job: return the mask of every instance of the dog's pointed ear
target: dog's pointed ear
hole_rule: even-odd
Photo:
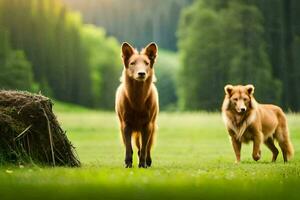
[[[248,84],[247,86],[246,84],[246,89],[249,95],[253,95],[254,94],[254,90],[255,88],[252,84]]]
[[[145,47],[144,52],[144,54],[147,55],[150,60],[154,63],[157,56],[158,49],[157,45],[153,42],[149,44]]]
[[[129,64],[127,63],[129,59],[134,53],[135,50],[134,49],[129,43],[125,42],[124,42],[121,47],[122,51],[122,57],[125,65]]]
[[[225,94],[229,95],[230,96],[231,95],[233,90],[233,86],[229,84],[224,87]]]

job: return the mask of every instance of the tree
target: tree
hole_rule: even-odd
[[[97,28],[92,25],[85,25],[83,28],[82,35],[84,46],[86,50],[86,55],[88,55],[88,64],[91,68],[91,73],[93,97],[93,105],[105,109],[112,109],[114,106],[114,101],[115,91],[119,83],[119,78],[121,75],[122,67],[119,46],[116,40],[113,37],[107,38],[104,30]]]
[[[6,89],[29,90],[33,90],[34,88],[33,76],[30,62],[26,58],[23,51],[17,50],[12,50],[9,43],[8,35],[8,31],[0,31],[0,43],[2,48],[0,50],[0,89]]]
[[[186,109],[197,109],[214,110],[220,108],[224,93],[223,88],[226,83],[239,84],[244,84],[253,83],[256,87],[256,95],[259,100],[276,103],[278,103],[280,92],[280,82],[272,77],[272,70],[266,50],[263,35],[263,29],[260,12],[257,8],[242,1],[237,0],[235,1],[214,3],[214,1],[198,1],[185,11],[182,16],[179,29],[179,44],[182,63],[182,67],[180,73],[179,90],[181,106]]]
[[[179,68],[179,61],[177,53],[167,51],[163,50],[159,50],[158,54],[158,58],[156,63],[154,67],[156,76],[157,77],[157,81],[155,84],[158,90],[159,94],[159,100],[160,110],[177,110],[177,105],[178,97],[176,89],[176,80]]]
[[[146,0],[99,0],[92,0],[88,1],[84,0],[62,0],[68,5],[73,8],[82,12],[85,23],[91,23],[106,29],[108,34],[117,38],[120,42],[127,41],[133,43],[140,48],[152,41],[154,41],[158,44],[160,48],[164,48],[170,50],[177,50],[176,43],[176,31],[181,9],[185,7],[194,0],[163,0],[165,1],[154,0],[150,1]]]
[[[263,19],[260,11],[254,6],[245,4],[230,2],[226,14],[222,12],[225,32],[229,36],[234,36],[228,45],[230,45],[229,49],[232,49],[233,54],[229,64],[228,82],[236,84],[246,84],[251,83],[255,85],[256,87],[255,95],[257,99],[267,103],[272,103],[279,104],[281,95],[281,82],[273,77],[272,68],[269,57],[266,50],[266,46],[263,35],[264,34]]]
[[[58,100],[70,102],[88,106],[95,106],[96,102],[100,102],[102,108],[112,108],[113,101],[111,101],[118,78],[120,72],[116,70],[117,61],[114,57],[119,57],[118,45],[115,39],[109,38],[104,34],[92,42],[86,42],[86,27],[82,22],[80,14],[70,11],[67,7],[62,4],[61,0],[29,0],[25,1],[13,0],[0,0],[0,26],[8,30],[11,36],[8,42],[15,49],[21,49],[32,64],[33,74],[33,78],[39,84],[41,92]],[[95,88],[97,83],[94,79],[95,76],[103,77],[99,86],[99,91]],[[101,58],[101,61],[96,64],[90,60]],[[93,27],[94,32],[102,32],[98,28]],[[22,56],[19,51],[16,55],[20,60]],[[99,47],[95,52],[95,45],[99,45]],[[97,75],[94,74],[95,70],[97,64]],[[103,95],[99,96],[100,91],[103,91]],[[108,93],[105,96],[104,91]]]
[[[300,24],[298,18],[300,17],[299,13],[300,5],[299,1],[295,0],[267,0],[261,1],[257,0],[252,2],[263,12],[265,33],[264,36],[267,43],[267,49],[273,69],[274,76],[282,81],[282,93],[281,100],[282,106],[286,109],[290,109],[296,111],[300,111],[300,91],[298,88],[300,78],[299,61],[298,57],[299,51],[299,41],[296,40],[300,35]]]

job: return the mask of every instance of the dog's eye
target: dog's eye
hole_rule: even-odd
[[[238,99],[236,98],[234,98],[233,101],[238,101]]]
[[[133,62],[130,63],[130,65],[135,65],[137,63],[133,61]]]
[[[242,99],[245,101],[248,101],[248,99],[246,98]]]
[[[149,62],[145,61],[144,60],[145,65],[149,65]]]

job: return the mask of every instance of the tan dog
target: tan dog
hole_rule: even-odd
[[[154,65],[157,55],[157,47],[155,43],[150,44],[140,52],[138,52],[131,46],[127,43],[123,43],[122,48],[122,55],[124,66],[121,82],[116,94],[116,102],[115,104],[116,112],[119,118],[123,141],[126,147],[125,164],[126,168],[132,168],[132,156],[133,152],[131,142],[132,136],[134,135],[135,142],[138,149],[139,161],[139,167],[144,167],[142,168],[150,167],[152,162],[151,155],[151,148],[153,143],[156,125],[156,118],[159,110],[157,89],[154,84],[155,78],[154,69]]]
[[[272,151],[273,155],[272,161],[275,162],[279,153],[274,143],[274,139],[277,140],[282,151],[284,162],[286,162],[292,157],[294,152],[292,144],[290,140],[287,122],[285,115],[281,109],[277,106],[257,103],[253,95],[254,91],[254,85],[248,85],[244,86],[240,85],[235,86],[229,85],[225,85],[225,97],[222,108],[222,113],[223,119],[231,139],[234,151],[236,155],[236,162],[240,162],[241,142],[246,142],[253,141],[253,151],[252,156],[255,161],[259,160],[261,156],[261,144],[265,143],[268,148]]]

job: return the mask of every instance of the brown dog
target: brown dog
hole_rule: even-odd
[[[252,156],[255,161],[259,160],[261,156],[261,144],[264,142],[268,148],[272,151],[273,155],[272,161],[275,162],[279,153],[274,143],[274,139],[277,140],[282,151],[284,162],[287,162],[293,155],[294,150],[290,140],[286,117],[281,108],[274,105],[261,104],[257,103],[253,95],[254,91],[254,85],[249,85],[243,86],[239,85],[235,86],[229,85],[225,85],[225,97],[222,108],[222,114],[224,122],[230,135],[234,151],[236,155],[236,162],[240,162],[241,143],[246,142],[253,141],[253,151]]]
[[[131,143],[132,136],[134,135],[135,142],[138,149],[139,161],[139,167],[144,167],[142,168],[150,167],[152,162],[151,155],[151,149],[156,126],[156,118],[159,110],[158,101],[158,95],[157,90],[154,84],[155,80],[154,68],[153,68],[157,55],[157,47],[155,43],[151,43],[139,53],[127,43],[122,43],[122,55],[124,66],[123,73],[121,79],[121,83],[116,93],[116,102],[115,104],[116,112],[119,118],[122,136],[126,148],[125,159],[125,168],[132,168],[132,157],[133,151]]]

